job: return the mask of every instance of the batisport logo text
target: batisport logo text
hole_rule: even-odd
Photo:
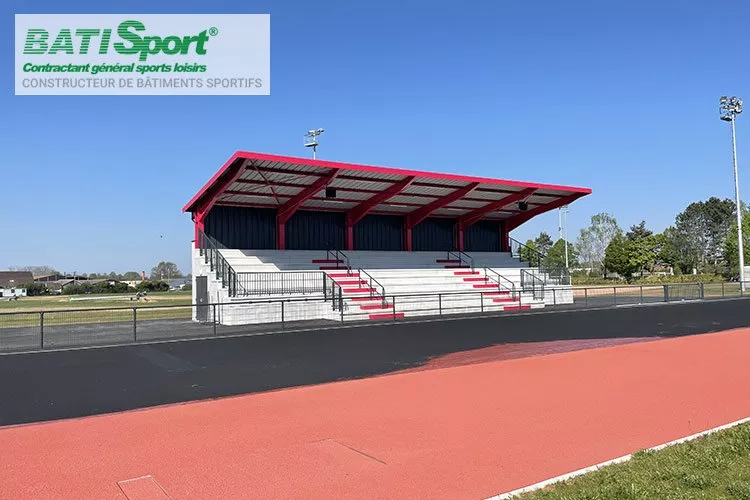
[[[158,54],[173,55],[196,55],[201,56],[207,54],[207,44],[211,37],[218,35],[218,28],[212,27],[193,35],[146,35],[147,28],[143,22],[136,20],[125,20],[114,30],[110,28],[61,28],[53,38],[48,30],[40,28],[31,28],[27,30],[23,53],[25,55],[53,55],[60,54],[69,55],[97,53],[104,56],[112,49],[120,55],[138,55],[138,61],[146,61],[149,56]]]

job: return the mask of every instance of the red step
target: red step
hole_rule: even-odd
[[[518,310],[522,310],[529,309],[532,307],[529,305],[518,305],[516,306],[506,306],[502,309],[507,311]]]
[[[454,275],[459,276],[476,275],[481,274],[477,271],[456,271],[455,270]]]
[[[404,317],[404,313],[378,313],[376,314],[371,314],[369,315],[369,319],[373,320],[386,319],[399,319]]]
[[[498,288],[498,285],[493,283],[487,283],[485,284],[475,284],[474,283],[473,288]]]
[[[359,277],[359,273],[357,272],[354,272],[350,273],[328,273],[328,276],[332,278],[348,278]]]
[[[374,292],[377,290],[374,288],[344,288],[342,289],[344,293],[367,293]]]
[[[469,265],[459,264],[451,264],[443,266],[447,269],[453,269],[462,268],[466,269],[471,267]]]
[[[348,300],[360,302],[367,301],[382,301],[382,299],[379,294],[373,294],[372,298],[368,296],[366,297],[353,297],[349,299]]]
[[[468,278],[463,278],[463,281],[468,282],[477,282],[482,281],[487,282],[488,280],[488,278],[484,277],[472,277]]]
[[[385,306],[381,303],[378,304],[366,305],[362,305],[361,304],[360,309],[365,310],[383,310],[392,309],[392,304],[386,304]]]
[[[344,262],[343,260],[337,259],[316,259],[312,260],[312,263],[317,264],[339,264]]]
[[[494,297],[493,302],[497,303],[506,302],[518,303],[518,300],[514,299],[516,298],[508,297],[501,297],[499,298],[495,298]]]
[[[462,262],[460,260],[452,259],[436,259],[436,263],[450,263],[448,264],[454,263],[458,263]]]
[[[365,280],[357,279],[342,279],[340,280],[335,280],[336,284],[340,286],[346,286],[366,284],[369,283]]]
[[[488,296],[505,295],[509,295],[510,293],[510,291],[495,291],[491,292],[483,292],[482,295]]]
[[[337,270],[346,269],[346,267],[336,266],[320,266],[319,269],[322,270]]]

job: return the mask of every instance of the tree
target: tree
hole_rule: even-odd
[[[632,241],[643,239],[653,235],[653,232],[647,229],[645,221],[642,221],[640,224],[631,226],[629,231],[625,235],[626,239]]]
[[[156,281],[152,280],[150,281],[142,281],[135,286],[136,290],[140,292],[150,292],[169,291],[169,284],[163,281]]]
[[[538,251],[542,254],[546,255],[550,249],[553,245],[553,241],[549,234],[545,232],[541,232],[537,238],[535,238],[534,243]]]
[[[26,289],[27,296],[38,296],[45,295],[49,293],[46,284],[42,283],[33,282],[22,284],[17,286],[17,288],[22,288]]]
[[[17,266],[9,267],[9,271],[26,271],[31,272],[33,276],[37,276],[53,274],[58,273],[53,267],[46,265],[42,265],[40,266]]]
[[[736,221],[730,228],[728,237],[726,238],[723,253],[725,261],[729,269],[728,270],[731,275],[735,276],[739,275],[739,259],[737,231]],[[750,213],[744,212],[742,220],[743,246],[743,253],[746,266],[750,263]],[[746,275],[745,279],[749,279]]]
[[[177,278],[181,278],[182,275],[176,264],[170,262],[166,262],[162,261],[153,268],[152,268],[150,276],[151,280],[161,280]]]
[[[693,268],[703,272],[707,270],[716,271],[716,267],[726,261],[724,254],[726,239],[735,217],[735,204],[729,199],[720,200],[714,196],[705,201],[694,202],[690,204],[676,216],[674,229],[669,231],[667,244],[673,251],[672,257],[675,261],[674,265],[679,265],[684,272],[691,272]]]
[[[589,227],[581,230],[576,244],[576,248],[584,264],[598,271],[602,271],[604,267],[603,263],[607,247],[614,237],[623,233],[612,215],[605,213],[600,213],[591,217],[591,223]]]
[[[125,281],[137,281],[141,279],[141,274],[135,271],[128,271],[122,275],[122,280]]]
[[[539,251],[537,246],[534,240],[528,239],[524,246],[519,247],[519,257],[521,261],[527,263],[533,267],[539,265],[538,259]]]
[[[630,237],[619,234],[612,239],[605,252],[604,264],[606,269],[617,273],[628,281],[632,280],[633,275],[646,269],[652,269],[661,250],[661,244],[663,237],[645,229],[645,224],[632,227],[641,229],[639,231],[629,231]]]
[[[554,269],[565,268],[565,243],[563,239],[558,239],[549,250],[544,260],[545,268]],[[568,242],[568,261],[569,267],[578,267],[578,252],[572,243]]]

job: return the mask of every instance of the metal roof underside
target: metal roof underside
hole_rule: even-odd
[[[391,196],[368,208],[367,213],[406,215],[438,202],[440,206],[431,211],[431,215],[452,217],[471,216],[491,202],[496,205],[493,210],[481,214],[482,219],[506,219],[529,211],[534,214],[553,209],[563,201],[570,201],[590,193],[590,189],[565,186],[558,186],[376,167],[275,156],[256,153],[237,152],[185,207],[184,211],[197,212],[200,206],[242,206],[264,208],[278,208],[304,197],[296,209],[303,210],[308,209],[346,212],[362,205],[398,183],[413,178],[410,184]],[[476,184],[466,194],[448,203],[442,204],[438,201],[472,184]],[[336,188],[336,198],[326,198],[326,187]],[[311,195],[304,192],[317,182],[322,186]],[[518,206],[519,201],[527,202],[527,211],[521,211]],[[519,200],[517,194],[523,191],[530,192]],[[333,176],[327,183],[320,179]],[[503,199],[511,200],[507,205],[502,204]]]

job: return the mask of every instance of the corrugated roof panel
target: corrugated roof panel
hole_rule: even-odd
[[[390,187],[394,183],[390,182],[386,182],[351,180],[337,178],[332,181],[330,185],[334,187],[339,187],[351,189],[361,189],[375,191],[381,191]]]
[[[302,207],[307,209],[314,208],[319,208],[333,210],[343,210],[352,208],[356,206],[356,202],[343,202],[335,200],[325,200],[312,199],[305,201],[302,205]]]
[[[410,194],[412,193],[429,195],[437,197],[441,197],[451,193],[456,190],[453,188],[442,188],[411,185],[404,190],[402,194]]]
[[[467,208],[471,209],[478,208],[485,206],[486,202],[465,200],[461,199],[454,202],[448,205],[450,207]]]
[[[397,195],[388,199],[388,202],[393,203],[408,203],[420,205],[426,205],[432,202],[436,198],[417,197],[405,195]]]
[[[223,195],[218,199],[217,203],[220,204],[223,202],[234,202],[250,204],[260,204],[264,205],[273,204],[275,205],[278,204],[276,200],[273,196],[261,196],[253,195],[255,196],[239,195]],[[282,197],[281,201],[282,203],[286,200]]]

